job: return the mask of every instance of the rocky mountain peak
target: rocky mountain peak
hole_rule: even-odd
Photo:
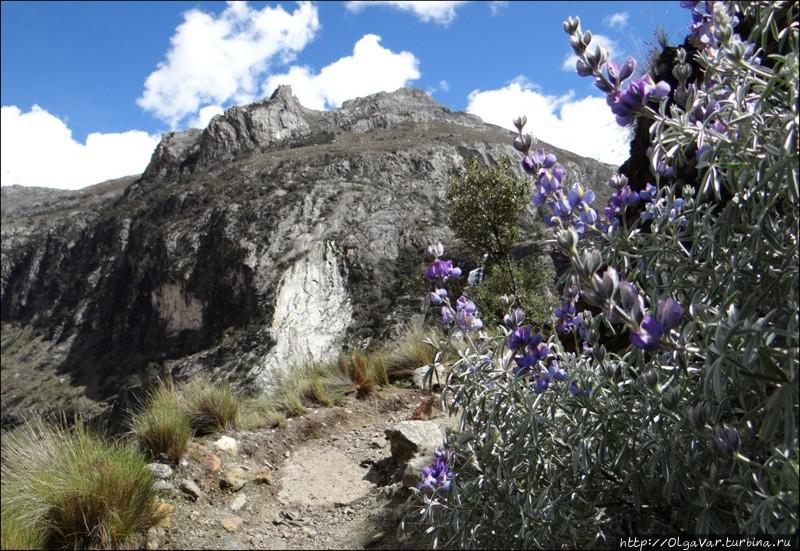
[[[290,147],[331,142],[335,134],[345,132],[362,134],[377,128],[394,128],[412,124],[448,123],[473,128],[484,125],[480,118],[465,113],[455,112],[437,103],[424,91],[413,88],[400,88],[393,92],[383,92],[346,101],[338,108],[327,112],[312,110],[303,106],[287,84],[277,87],[271,96],[248,105],[231,107],[224,114],[215,116],[204,130],[191,129],[184,132],[171,132],[164,135],[144,173],[145,178],[156,178],[190,173],[201,168],[206,168],[247,155],[280,147]]]

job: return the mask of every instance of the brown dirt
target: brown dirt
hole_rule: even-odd
[[[398,513],[407,495],[395,481],[401,473],[391,457],[388,444],[379,448],[386,429],[400,421],[410,419],[423,398],[419,390],[385,388],[362,401],[352,397],[344,406],[309,410],[304,416],[289,420],[284,427],[254,431],[231,431],[224,433],[238,440],[239,450],[236,456],[213,449],[213,442],[222,435],[217,434],[195,441],[202,447],[187,455],[171,481],[176,487],[182,478],[193,479],[204,492],[198,501],[191,501],[179,490],[161,495],[161,500],[175,506],[168,528],[151,529],[148,539],[149,548],[181,549],[420,549],[421,540],[406,535],[397,540]],[[237,493],[219,488],[219,475],[241,464],[251,475],[264,465],[272,470],[272,484],[259,484],[251,480]],[[222,458],[222,470],[217,473],[207,472],[202,465],[203,448],[208,448]],[[237,516],[244,522],[231,533],[223,527],[222,520]],[[455,419],[440,414],[432,420],[447,428],[455,425]],[[246,497],[245,505],[236,513],[230,509],[231,503],[242,494]]]

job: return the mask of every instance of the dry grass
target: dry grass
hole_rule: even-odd
[[[383,368],[387,378],[391,381],[410,377],[416,369],[430,364],[434,361],[436,350],[427,341],[435,330],[425,328],[419,325],[410,325],[405,328],[396,339],[383,348],[382,352],[383,360]]]
[[[48,424],[40,420],[35,420],[2,438],[2,548],[82,548],[89,547],[114,548],[122,545],[133,536],[146,530],[161,520],[161,513],[156,511],[152,475],[146,467],[146,460],[135,450],[117,443],[109,443],[92,434],[80,422],[70,430]]]
[[[141,412],[133,416],[130,423],[131,431],[135,436],[141,449],[153,458],[164,458],[177,464],[183,454],[191,434],[190,422],[171,384],[163,382],[149,393]]]

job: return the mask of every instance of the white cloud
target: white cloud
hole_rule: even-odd
[[[450,86],[448,82],[445,80],[440,80],[439,83],[439,89],[442,91],[447,92],[450,90]]]
[[[613,39],[601,34],[593,34],[588,50],[592,51],[599,46],[602,46],[608,49],[612,56],[617,48],[617,44]],[[570,53],[565,57],[561,68],[565,71],[575,71],[576,65],[578,58],[574,53]]]
[[[522,77],[518,77],[502,88],[482,91],[476,90],[469,94],[467,112],[477,115],[487,122],[514,130],[512,120],[519,115],[526,115],[528,122],[526,130],[542,141],[577,154],[613,164],[620,164],[627,159],[629,150],[629,130],[618,126],[604,98],[591,96],[575,99],[573,91],[561,96],[550,96],[542,93],[539,88]]]
[[[216,104],[206,106],[200,109],[197,115],[190,120],[187,125],[190,128],[205,129],[212,118],[217,115],[225,113],[221,105]],[[253,100],[241,102],[244,103],[249,103]]]
[[[377,0],[371,1],[350,1],[346,2],[346,7],[348,11],[357,12],[368,6],[383,5],[392,7],[399,10],[412,12],[417,18],[424,22],[432,21],[446,26],[456,17],[456,8],[465,3],[464,1],[427,1]]]
[[[141,173],[148,163],[159,138],[142,131],[130,131],[119,133],[92,133],[88,135],[85,144],[75,141],[70,130],[64,122],[35,104],[29,112],[23,114],[17,106],[1,106],[0,161],[1,171],[0,184],[76,189],[118,177]]]
[[[261,76],[266,73],[273,58],[288,64],[312,39],[319,28],[318,9],[309,3],[301,3],[291,14],[279,6],[250,9],[245,2],[229,2],[227,7],[218,17],[195,9],[184,13],[184,22],[177,27],[166,57],[146,79],[142,96],[136,101],[140,106],[175,127],[188,116],[198,114],[202,107],[222,104],[233,99],[251,98],[256,89]]]
[[[508,6],[509,2],[506,0],[494,0],[489,2],[489,6],[491,13],[493,16],[497,15]]]
[[[627,24],[629,19],[629,12],[618,12],[603,18],[603,24],[608,27],[614,29],[620,30],[624,28]]]
[[[420,77],[417,58],[410,52],[404,51],[396,53],[380,45],[381,36],[373,34],[367,34],[355,43],[352,55],[344,57],[324,67],[316,75],[307,66],[292,66],[287,73],[270,76],[265,82],[262,89],[263,95],[270,95],[279,84],[291,84],[293,92],[305,107],[321,110],[338,107],[346,100],[383,91],[393,91]]]

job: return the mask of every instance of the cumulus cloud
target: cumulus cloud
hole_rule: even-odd
[[[526,130],[544,142],[583,156],[618,165],[626,160],[629,150],[629,131],[617,125],[603,98],[591,96],[577,99],[573,92],[560,96],[545,95],[539,88],[522,77],[518,77],[502,88],[482,91],[476,90],[469,94],[467,112],[477,115],[487,122],[513,130],[512,120],[518,115],[526,115],[528,122]]]
[[[618,46],[614,40],[602,34],[593,34],[591,42],[588,49],[592,51],[599,46],[607,48],[614,58],[614,53]],[[576,65],[578,58],[573,52],[565,56],[561,69],[565,71],[575,71]]]
[[[194,9],[185,13],[183,22],[177,27],[165,58],[147,78],[138,105],[175,128],[190,115],[198,116],[201,108],[252,97],[261,79],[274,60],[288,64],[314,37],[319,28],[318,11],[311,3],[302,2],[291,14],[279,6],[253,10],[244,2],[229,2],[227,7],[217,16]]]
[[[608,16],[603,19],[603,24],[608,27],[614,29],[620,30],[624,28],[627,24],[629,19],[629,12],[618,12]]]
[[[347,11],[358,12],[366,7],[380,5],[389,6],[399,10],[411,12],[419,19],[424,22],[435,22],[442,25],[448,25],[456,17],[456,8],[465,3],[464,1],[413,1],[371,0],[367,1],[350,1],[346,2]]]
[[[0,135],[0,184],[76,189],[118,177],[141,173],[148,163],[160,137],[136,130],[119,133],[90,133],[84,143],[73,140],[71,131],[63,121],[35,104],[29,112],[23,113],[17,106],[2,106],[0,120],[3,131]]]
[[[321,110],[338,107],[346,100],[383,91],[392,91],[420,77],[417,58],[410,52],[404,51],[396,53],[380,45],[381,36],[373,34],[366,34],[355,43],[352,55],[344,57],[324,67],[316,74],[307,66],[292,66],[287,73],[272,75],[266,80],[262,89],[263,95],[270,95],[278,85],[291,84],[293,92],[305,107]]]
[[[191,128],[205,129],[212,118],[217,115],[222,114],[224,111],[223,106],[215,104],[216,105],[211,105],[201,108],[196,116],[189,120],[188,127]],[[241,103],[249,103],[247,100]]]

